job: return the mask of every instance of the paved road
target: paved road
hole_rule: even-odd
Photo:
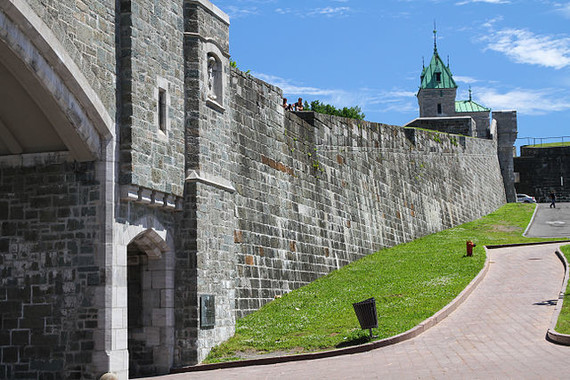
[[[550,208],[548,203],[537,204],[537,209],[532,224],[524,236],[531,237],[544,237],[565,238],[570,237],[570,203],[557,203],[555,208]]]
[[[563,267],[554,253],[557,244],[490,250],[491,267],[488,274],[465,302],[445,320],[423,334],[411,340],[365,353],[315,360],[165,376],[156,378],[163,380],[201,379],[318,379],[418,379],[442,378],[457,379],[570,379],[570,347],[556,345],[546,341],[545,337],[563,279]]]

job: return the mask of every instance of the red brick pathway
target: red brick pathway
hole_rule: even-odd
[[[466,379],[570,379],[570,347],[552,344],[544,340],[554,308],[552,302],[557,299],[563,279],[563,266],[554,253],[556,244],[490,250],[491,266],[489,272],[481,283],[464,303],[444,321],[421,335],[411,340],[365,353],[341,356],[324,359],[173,375],[154,378],[165,380],[202,379],[427,379],[433,378]]]

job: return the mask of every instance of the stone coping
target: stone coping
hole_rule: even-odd
[[[411,329],[400,334],[376,341],[361,345],[332,350],[292,355],[243,360],[208,364],[203,364],[172,369],[171,374],[190,372],[205,371],[217,369],[241,367],[259,365],[265,365],[305,360],[310,360],[337,356],[364,352],[409,340],[419,335],[440,322],[448,316],[462,304],[483,279],[489,270],[490,264],[490,257],[487,251],[489,247],[484,247],[486,254],[486,260],[483,268],[461,293],[441,310]],[[500,246],[493,246],[496,248]]]
[[[570,335],[556,332],[555,330],[559,316],[561,311],[569,277],[568,263],[564,254],[558,249],[556,252],[556,254],[561,261],[564,267],[565,271],[564,280],[563,278],[562,286],[555,309],[551,322],[550,327],[547,332],[547,340],[556,343],[564,345],[570,345]]]

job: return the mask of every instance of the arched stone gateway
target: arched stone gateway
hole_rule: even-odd
[[[173,281],[168,281],[173,275],[173,271],[167,266],[169,248],[165,241],[152,229],[148,229],[135,237],[127,246],[127,278],[129,377],[135,377],[168,372],[172,363],[173,321]]]

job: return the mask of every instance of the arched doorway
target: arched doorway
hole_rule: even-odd
[[[127,246],[128,345],[129,357],[129,377],[140,377],[168,373],[172,363],[173,341],[173,279],[174,273],[172,267],[168,262],[170,258],[167,244],[154,230],[148,229],[135,237]]]

